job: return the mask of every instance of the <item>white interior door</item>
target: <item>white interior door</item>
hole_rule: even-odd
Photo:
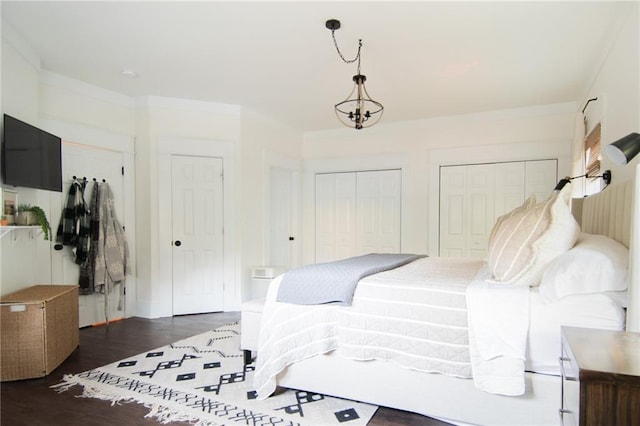
[[[484,258],[486,254],[487,242],[495,220],[495,206],[497,198],[495,194],[496,178],[496,164],[480,164],[476,165],[446,166],[441,168],[440,193],[440,255],[450,257],[463,257]]]
[[[440,256],[451,257],[461,257],[466,255],[466,223],[467,199],[466,195],[467,189],[467,181],[466,174],[467,166],[451,166],[440,168]]]
[[[558,181],[557,172],[557,160],[555,159],[549,160],[527,161],[525,165],[525,178],[525,198],[534,193],[538,202],[542,201],[550,196]]]
[[[356,191],[357,207],[357,243],[356,254],[379,253],[400,253],[401,221],[401,170],[384,170],[380,171],[357,172],[357,187]]]
[[[223,190],[223,162],[222,158],[171,155],[172,186],[173,278],[173,314],[177,315],[220,311],[224,309]]]
[[[401,249],[401,211],[402,199],[401,170],[380,170],[376,171],[350,172],[316,174],[316,203],[315,207],[316,239],[316,262],[328,262],[368,253],[398,253]]]
[[[535,194],[537,201],[542,201],[550,195],[557,180],[557,160],[534,160],[530,161],[450,166],[441,167],[440,184],[440,256],[485,258],[489,236],[497,218],[518,206],[531,194]]]
[[[81,178],[86,177],[88,181],[85,191],[85,199],[88,205],[95,178],[99,181],[104,179],[109,185],[113,193],[117,218],[126,229],[124,221],[124,178],[122,173],[124,162],[123,153],[89,146],[69,143],[63,143],[63,191],[60,195],[62,199],[61,206],[65,205],[68,192],[74,176]],[[52,282],[64,284],[78,284],[80,267],[75,263],[71,247],[66,246],[59,250],[53,250],[52,255]],[[79,296],[79,326],[82,327],[105,321],[104,298],[103,294],[93,294]],[[126,316],[126,311],[117,311],[118,297],[118,291],[113,291],[109,296],[109,319],[113,319]],[[51,223],[54,241],[61,214],[61,210],[52,214]]]
[[[463,212],[467,225],[466,227],[467,231],[465,236],[466,242],[466,256],[480,259],[486,257],[487,243],[495,220],[494,209],[495,179],[495,164],[482,164],[467,168],[467,210]]]
[[[268,265],[283,267],[287,270],[296,265],[295,255],[296,251],[297,217],[296,211],[297,191],[295,180],[296,173],[292,170],[279,167],[271,167],[269,175],[269,188],[268,245]]]
[[[316,263],[326,262],[350,257],[355,255],[356,239],[356,172],[342,173],[316,174],[316,181],[315,227],[316,235]]]
[[[508,163],[499,163],[495,164],[495,210],[494,214],[496,219],[501,216],[519,206],[524,202],[525,197],[529,197],[525,193],[525,162],[510,162]]]

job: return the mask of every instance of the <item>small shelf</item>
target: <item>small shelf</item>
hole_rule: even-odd
[[[4,237],[6,235],[15,230],[38,230],[38,235],[43,232],[42,231],[41,227],[38,225],[23,226],[13,225],[9,225],[7,226],[0,226],[0,239]]]

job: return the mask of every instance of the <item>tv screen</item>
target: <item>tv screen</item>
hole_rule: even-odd
[[[2,178],[4,184],[9,185],[41,189],[62,192],[61,138],[44,131],[15,118],[5,114],[4,119],[2,150]]]

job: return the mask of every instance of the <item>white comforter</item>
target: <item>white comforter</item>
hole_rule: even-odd
[[[332,351],[344,357],[359,360],[388,360],[410,369],[467,378],[472,377],[467,320],[467,288],[477,275],[482,265],[481,261],[451,258],[422,258],[402,267],[370,276],[360,281],[351,307],[328,305],[303,306],[275,302],[278,284],[277,280],[270,286],[263,314],[254,385],[259,398],[266,398],[276,389],[276,375],[290,364],[303,359]]]

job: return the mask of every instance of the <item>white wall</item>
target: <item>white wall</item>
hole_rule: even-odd
[[[40,71],[40,65],[37,57],[19,38],[13,37],[11,41],[2,37],[2,112],[27,122],[37,125],[39,117],[38,75]],[[0,293],[5,294],[35,283],[51,283],[49,245],[40,235],[34,235],[32,231],[15,231],[4,236],[0,242]],[[39,206],[48,214],[50,210],[47,191],[28,189],[19,192],[17,200],[19,204],[26,203]],[[2,31],[14,36],[10,27],[4,27]],[[43,266],[35,269],[34,264]]]
[[[138,175],[136,191],[137,222],[139,226],[138,237],[144,244],[144,258],[139,263],[139,272],[138,314],[145,317],[172,316],[171,248],[170,217],[166,214],[170,205],[170,189],[163,178],[170,174],[170,154],[218,156],[223,157],[225,172],[225,192],[229,184],[237,182],[241,177],[237,153],[240,135],[240,110],[238,106],[195,101],[151,97],[138,100],[138,117],[136,169]],[[237,214],[240,203],[237,193],[237,183],[231,189],[233,193],[225,194],[225,310],[233,310],[239,307],[240,287],[238,267],[242,254],[236,242],[239,231],[237,221],[233,220]]]
[[[640,132],[640,2],[629,2],[630,11],[622,19],[618,26],[618,32],[613,35],[603,54],[603,62],[601,67],[595,71],[593,80],[585,88],[585,94],[580,105],[580,109],[591,97],[599,100],[590,103],[585,112],[589,130],[595,126],[598,122],[602,122],[601,135],[601,143],[603,147],[632,132]],[[640,156],[633,160],[631,165],[625,166],[616,166],[605,155],[602,159],[601,170],[612,169],[612,183],[632,179],[634,172],[633,165],[640,164]]]
[[[591,103],[585,112],[590,128],[599,122],[602,122],[601,143],[603,147],[632,132],[640,132],[640,2],[629,2],[629,13],[624,16],[618,26],[619,32],[613,35],[603,55],[603,64],[594,74],[593,81],[586,87],[582,105],[589,99],[597,97],[597,101]],[[627,320],[627,329],[636,332],[640,331],[640,267],[637,256],[640,252],[640,182],[640,155],[624,166],[617,166],[603,154],[601,170],[611,169],[612,173],[612,184],[634,179],[636,183],[635,202],[635,225],[632,231],[630,260],[631,274],[629,297],[629,312]]]
[[[250,109],[243,108],[242,113],[240,159],[242,170],[242,180],[241,184],[242,202],[240,211],[241,233],[240,240],[242,255],[241,273],[243,301],[250,297],[250,279],[251,267],[266,265],[266,241],[269,224],[265,222],[267,204],[266,200],[265,183],[269,178],[269,170],[279,156],[290,158],[295,162],[300,161],[301,157],[301,133],[278,123]]]
[[[134,188],[135,208],[135,234],[128,237],[135,247],[136,308],[134,314],[147,317],[170,316],[172,289],[166,278],[166,260],[161,249],[166,242],[161,237],[169,224],[163,222],[161,200],[160,176],[166,175],[164,159],[171,153],[158,149],[166,140],[203,141],[232,147],[227,168],[233,175],[225,175],[225,182],[235,182],[225,201],[225,214],[233,229],[225,229],[226,242],[232,242],[225,248],[230,270],[225,272],[229,280],[226,284],[225,310],[237,310],[242,300],[243,286],[248,286],[250,267],[264,263],[263,243],[265,235],[263,179],[269,163],[264,160],[266,151],[282,154],[299,160],[301,133],[274,122],[250,110],[242,110],[239,106],[205,102],[155,97],[135,99],[99,88],[74,79],[40,70],[38,58],[16,34],[7,34],[3,28],[2,72],[3,76],[2,111],[42,127],[56,123],[57,128],[92,129],[104,135],[125,134],[135,138]],[[51,244],[25,235],[18,238],[5,237],[2,241],[3,248],[0,292],[4,294],[33,284],[51,282]],[[44,208],[50,218],[61,209],[60,194],[19,187],[21,201],[36,203]],[[13,39],[20,49],[14,48],[5,38]],[[72,140],[83,144],[87,141]]]

